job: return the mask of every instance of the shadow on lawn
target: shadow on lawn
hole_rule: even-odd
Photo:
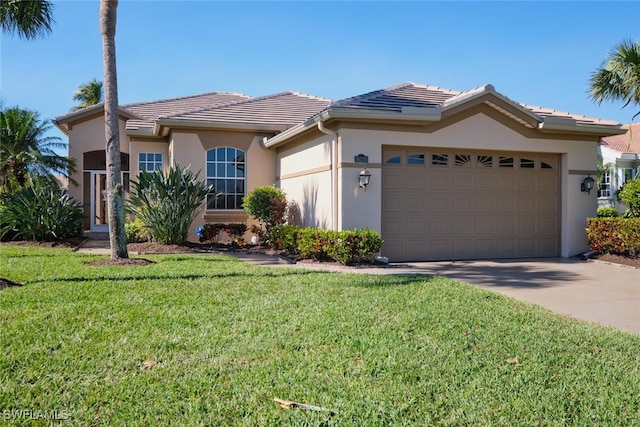
[[[50,282],[63,283],[80,283],[106,281],[117,282],[147,281],[152,280],[180,280],[191,281],[203,279],[221,279],[238,277],[239,278],[250,278],[281,277],[294,275],[301,276],[334,274],[330,272],[302,270],[292,270],[279,269],[277,272],[271,272],[267,271],[263,273],[241,272],[218,273],[186,274],[145,275],[133,276],[112,276],[74,277],[54,278],[42,279],[30,281],[27,283],[46,283]]]

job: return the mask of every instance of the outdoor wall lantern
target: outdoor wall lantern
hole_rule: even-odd
[[[369,184],[370,180],[371,174],[365,167],[359,174],[359,187],[363,188],[366,192],[366,186]]]
[[[594,188],[595,180],[590,175],[585,178],[581,184],[581,191],[583,192],[587,191],[590,195],[590,191]]]

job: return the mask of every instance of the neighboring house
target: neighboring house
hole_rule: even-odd
[[[407,83],[338,101],[290,92],[255,98],[233,93],[217,93],[126,105],[120,107],[122,166],[125,176],[135,176],[141,170],[165,169],[174,162],[201,171],[201,176],[225,194],[218,199],[210,198],[203,213],[194,221],[190,238],[195,239],[193,228],[206,222],[243,222],[249,220],[241,208],[242,196],[257,186],[277,184],[298,207],[303,225],[342,230],[367,227],[381,232],[384,243],[381,253],[394,261],[570,256],[586,251],[585,218],[596,215],[596,192],[581,192],[581,182],[589,175],[596,175],[597,146],[602,137],[624,133],[619,123],[516,103],[487,85],[464,92],[411,83]],[[88,230],[106,229],[101,192],[104,188],[105,167],[103,107],[99,105],[56,118],[55,124],[69,136],[69,155],[76,158],[82,174],[81,186],[68,191],[85,204]],[[359,187],[359,175],[366,170],[371,176],[369,186]]]
[[[603,138],[599,148],[599,157],[604,168],[600,178],[600,185],[598,191],[598,206],[616,207],[621,214],[625,211],[627,207],[616,200],[616,191],[620,189],[625,182],[635,178],[640,177],[640,123],[623,125],[622,128],[628,130],[627,134],[620,135],[616,135]]]

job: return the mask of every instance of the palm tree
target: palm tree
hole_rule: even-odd
[[[19,37],[27,39],[33,39],[51,32],[51,25],[55,22],[52,16],[53,5],[48,1],[40,0],[22,1],[24,0],[2,0],[0,3],[0,27],[2,31],[11,34],[17,33]]]
[[[118,0],[100,0],[100,27],[102,36],[105,97],[105,125],[107,172],[107,204],[110,240],[111,256],[112,260],[128,258],[124,221],[123,188],[121,179],[118,100],[116,63],[115,36]]]
[[[80,103],[71,109],[75,111],[98,104],[103,101],[103,83],[94,79],[81,85],[73,94],[73,100]]]
[[[593,72],[589,81],[590,85],[591,99],[599,105],[605,100],[616,101],[621,101],[625,103],[622,108],[626,107],[627,105],[640,106],[640,41],[624,40],[610,51],[607,58],[600,68]],[[640,110],[633,117],[640,115]]]
[[[56,174],[66,176],[72,183],[76,183],[71,177],[75,172],[75,159],[58,155],[54,150],[66,148],[66,144],[60,142],[60,137],[46,135],[53,128],[48,122],[40,120],[38,113],[16,107],[12,107],[0,110],[0,191],[9,193],[13,193],[32,182],[35,177],[43,177],[49,181],[57,184]]]

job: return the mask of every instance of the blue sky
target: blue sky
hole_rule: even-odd
[[[217,91],[231,91],[257,96],[292,90],[337,100],[409,81],[464,91],[488,83],[512,100],[629,123],[636,110],[616,104],[595,105],[588,99],[587,80],[613,46],[624,39],[640,39],[640,2],[592,2],[566,1],[506,2],[359,1],[345,2],[307,1],[257,2],[179,1],[119,1],[116,41],[120,104]],[[67,113],[74,104],[72,94],[79,85],[95,77],[102,81],[102,50],[98,19],[99,1],[54,1],[56,24],[52,34],[40,40],[28,41],[1,35],[0,89],[3,105],[34,109],[47,119]]]

